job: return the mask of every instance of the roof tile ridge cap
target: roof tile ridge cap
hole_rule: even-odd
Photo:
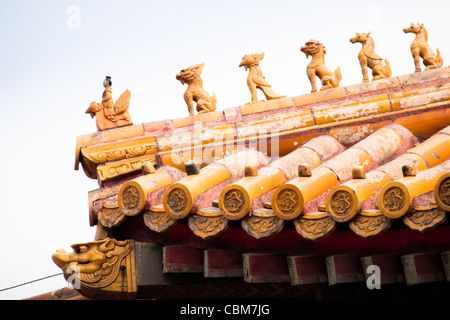
[[[349,97],[347,87],[349,86],[345,86],[341,87],[338,87],[325,90],[313,93],[316,95],[316,101],[308,104],[303,105],[300,107],[311,106],[320,106],[329,104],[333,104],[344,101],[349,100]],[[325,99],[325,97],[323,97],[323,93],[327,92],[328,91],[333,91],[339,90],[337,89],[343,90],[344,94],[331,99]]]
[[[156,144],[156,136],[149,134],[142,134],[144,135],[129,137],[112,141],[110,141],[99,143],[94,145],[90,145],[83,148],[83,149],[87,148],[88,149],[92,148],[101,147],[117,144],[123,143],[129,141],[134,141],[138,139],[149,138],[153,138],[154,140],[155,146]]]
[[[369,90],[365,90],[362,92],[352,94],[349,92],[349,88],[360,84],[355,84],[341,87],[337,87],[345,90],[345,95],[341,97],[336,98],[327,100],[323,100],[319,99],[315,102],[314,102],[300,106],[298,107],[315,106],[320,106],[328,104],[332,104],[344,101],[348,101],[355,100],[363,98],[368,98],[379,95],[383,94],[387,94],[387,95],[391,92],[395,92],[402,91],[402,87],[399,80],[397,76],[391,77],[392,78],[396,79],[396,84],[390,87],[386,87],[378,89]],[[332,89],[337,89],[336,87]]]
[[[135,124],[127,126],[120,127],[84,134],[76,136],[76,142],[78,149],[83,147],[103,144],[111,142],[120,141],[144,135],[145,131],[143,122],[139,124]],[[123,138],[115,139],[113,138],[118,135],[113,134],[109,139],[107,133],[114,132],[129,131],[125,128],[138,127],[141,126],[142,128],[142,134],[133,135],[129,137]],[[82,138],[88,138],[90,142],[92,140],[97,140],[101,142],[95,143],[91,144],[87,143],[82,143]]]
[[[450,66],[449,66],[428,70],[424,70],[420,72],[401,75],[398,75],[397,77],[402,88],[403,89],[412,89],[416,87],[429,86],[435,84],[445,83],[450,81]],[[443,76],[439,76],[437,79],[436,77],[424,80],[420,80],[420,76],[422,76],[427,73],[434,74],[440,74],[438,75],[446,74]],[[414,80],[411,84],[406,83],[402,84],[402,79],[407,78],[408,76]]]
[[[224,112],[223,110],[221,111],[216,111],[205,113],[197,114],[193,116],[191,116],[176,118],[167,119],[167,121],[171,121],[174,128],[175,129],[180,129],[180,128],[189,130],[200,124],[203,126],[203,124],[206,124],[206,126],[212,126],[219,123],[228,123],[226,119],[226,117]],[[218,118],[217,119],[209,120],[203,119],[203,116],[204,117],[208,118],[208,114],[213,114],[211,113],[217,114]],[[182,121],[186,119],[185,121],[189,123],[187,124],[183,125],[175,125],[174,122],[178,121]],[[193,118],[193,123],[190,123],[191,122],[191,118]],[[218,114],[221,113],[220,117]]]
[[[399,78],[396,76],[391,77],[395,79],[397,84],[391,87],[387,87],[378,89],[371,90],[367,90],[363,92],[352,94],[350,94],[348,88],[359,84],[357,84],[340,87],[333,88],[318,92],[314,92],[302,94],[294,96],[286,97],[283,99],[289,98],[292,102],[292,106],[282,107],[283,108],[274,107],[273,109],[265,110],[245,115],[242,116],[245,117],[251,115],[264,114],[274,112],[281,110],[285,112],[302,108],[310,108],[314,106],[318,106],[340,102],[347,100],[354,100],[358,99],[362,97],[367,97],[374,96],[382,94],[387,94],[393,91],[401,91],[402,89]],[[322,96],[324,92],[329,91],[337,90],[340,89],[346,93],[333,99],[324,99]],[[306,97],[309,96],[314,96],[315,100],[304,104],[297,105],[295,101],[295,97],[302,97],[302,96]],[[258,101],[258,103],[268,102],[266,101]],[[241,106],[237,107],[240,108]]]
[[[147,122],[143,123],[144,130],[144,134],[146,134],[155,135],[155,136],[165,132],[166,131],[173,131],[175,128],[172,119],[164,119],[166,120]],[[165,124],[161,126],[155,130],[150,130],[150,128],[147,128],[154,124],[158,124],[159,123],[163,123]]]
[[[244,116],[242,113],[240,106],[236,106],[234,107],[230,107],[224,108],[222,112],[223,112],[225,118],[225,122],[228,123],[232,123],[234,127],[234,123],[241,120]]]
[[[443,78],[433,79],[426,81],[420,82],[416,82],[411,84],[401,85],[401,90],[399,90],[399,91],[415,89],[415,88],[426,87],[435,86],[446,83],[450,82],[450,76],[446,78]]]

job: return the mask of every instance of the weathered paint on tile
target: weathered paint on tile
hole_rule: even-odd
[[[313,107],[312,109],[315,119],[317,125],[326,124],[332,122],[336,122],[351,119],[359,118],[377,114],[385,113],[390,111],[390,103],[387,94],[383,94],[373,97],[356,99],[330,105],[322,105]]]
[[[291,107],[293,106],[293,102],[291,97],[287,97],[283,98],[264,101],[260,101],[253,103],[248,103],[241,106],[240,107],[241,112],[243,116],[251,114],[259,113]]]

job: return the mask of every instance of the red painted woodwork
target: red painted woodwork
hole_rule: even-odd
[[[441,255],[443,266],[447,282],[448,281],[450,281],[450,251],[445,251],[447,252],[442,252]]]
[[[402,256],[402,261],[404,266],[406,282],[408,285],[414,284],[441,281],[445,280],[445,276],[441,258],[439,254],[433,253],[420,253],[416,254],[406,255]]]
[[[294,285],[306,284],[325,283],[328,281],[327,271],[326,267],[325,258],[318,256],[290,256],[286,259],[288,259],[289,270],[291,278],[291,284]]]
[[[243,255],[244,269],[244,281],[251,283],[275,283],[290,282],[290,277],[286,257],[282,255],[268,254],[247,253]]]
[[[326,258],[326,262],[328,277],[328,281],[330,285],[341,283],[346,283],[364,281],[365,277],[361,262],[359,257],[355,255],[351,254],[342,254],[340,255],[334,255]]]
[[[117,227],[111,230],[111,236],[119,240],[128,239],[133,239],[144,242],[153,242],[168,245],[180,245],[201,248],[208,248],[227,249],[244,252],[269,252],[287,255],[329,255],[347,253],[353,253],[360,256],[380,254],[388,254],[401,255],[420,252],[442,252],[450,250],[450,225],[442,225],[425,233],[421,233],[405,227],[395,229],[391,228],[380,235],[372,238],[366,239],[358,236],[349,230],[336,230],[327,237],[315,242],[303,238],[293,229],[285,227],[281,232],[269,238],[259,240],[252,237],[243,230],[240,224],[231,223],[227,230],[216,237],[204,240],[194,235],[185,222],[181,221],[165,232],[160,234],[151,230],[144,224],[142,215],[129,217]]]
[[[370,265],[374,265],[380,267],[380,285],[386,284],[404,282],[405,280],[404,272],[402,262],[400,256],[388,255],[374,255],[361,258],[363,264],[363,268],[365,272]]]
[[[204,261],[204,275],[206,278],[225,277],[243,277],[243,261],[242,254],[238,252],[229,250],[213,249],[207,249],[204,253],[205,260]]]
[[[203,255],[203,251],[195,248],[183,246],[167,246],[163,248],[163,273],[196,273],[204,271]]]

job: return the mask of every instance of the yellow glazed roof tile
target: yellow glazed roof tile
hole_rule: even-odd
[[[151,221],[167,221],[168,226],[148,224],[160,233],[189,218],[190,227],[201,237],[199,221],[223,218],[233,220],[242,220],[247,232],[258,239],[267,237],[270,233],[259,234],[252,224],[261,219],[272,219],[280,233],[288,223],[293,223],[300,236],[320,239],[333,232],[336,223],[350,223],[350,229],[360,236],[370,238],[382,233],[390,225],[387,220],[384,228],[374,233],[363,229],[367,223],[384,218],[375,204],[380,188],[387,183],[402,178],[402,164],[413,165],[420,171],[433,167],[450,157],[450,113],[448,105],[450,84],[449,67],[416,74],[386,78],[370,82],[289,97],[250,103],[228,110],[211,112],[188,117],[107,130],[77,137],[77,162],[97,167],[100,184],[108,182],[108,188],[113,187],[115,179],[122,179],[129,171],[116,172],[106,178],[105,172],[111,172],[115,165],[130,165],[141,158],[151,162],[156,168],[167,166],[184,172],[187,161],[194,159],[203,173],[150,188],[148,192],[140,196],[139,210],[129,215],[144,214],[148,223],[150,212],[143,208],[165,208]],[[313,152],[315,146],[307,144],[314,137],[328,138],[342,144],[339,150],[323,163],[317,158],[309,175],[299,169],[308,167],[306,163],[289,163],[285,169],[281,160],[302,146]],[[250,171],[244,158],[228,168],[219,160],[247,150],[258,150],[269,157],[260,168]],[[307,225],[321,218],[331,223],[326,234],[314,235],[307,230]],[[355,195],[350,215],[335,215],[337,209],[345,211],[345,192]],[[106,201],[97,197],[90,200],[90,211],[92,223],[101,223],[94,217],[100,213],[101,207],[93,205],[97,201]],[[303,203],[292,216],[285,209],[295,202],[301,193]],[[296,185],[299,192],[295,197],[280,186]],[[363,148],[361,143],[376,132],[381,135]],[[392,125],[400,125],[410,136],[393,132]],[[179,214],[172,210],[185,202],[188,209]],[[351,176],[356,166],[362,166],[362,177]],[[214,208],[214,215],[194,214],[208,208]],[[137,165],[133,170],[135,179],[142,179]],[[283,190],[279,203],[270,201]],[[215,237],[214,232],[209,232],[208,238]],[[265,215],[257,215],[264,208]],[[409,217],[408,226],[414,227]],[[270,183],[265,183],[270,177],[274,177]],[[245,171],[253,173],[243,177]],[[333,198],[332,190],[338,195]],[[133,175],[127,181],[133,182]],[[330,204],[335,197],[336,204]],[[372,211],[378,214],[365,214]],[[272,204],[266,209],[265,204]]]

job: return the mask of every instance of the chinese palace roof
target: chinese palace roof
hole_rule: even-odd
[[[88,192],[90,226],[98,226],[94,249],[119,247],[133,255],[125,289],[95,285],[80,292],[87,297],[107,297],[110,291],[127,293],[127,297],[172,298],[187,295],[226,296],[228,291],[234,296],[240,285],[244,296],[253,289],[256,296],[268,294],[268,283],[278,295],[305,295],[299,286],[315,283],[333,284],[365,281],[367,266],[378,265],[385,269],[381,282],[410,284],[449,280],[450,260],[450,226],[445,222],[450,204],[450,66],[294,96],[250,103],[182,118],[123,126],[79,136],[76,143],[75,170],[81,166],[88,178],[98,180],[99,188]],[[146,272],[162,264],[162,270],[155,271],[156,281]],[[219,284],[210,281],[225,278],[233,281]],[[89,244],[73,245],[77,251]],[[214,284],[221,288],[222,293],[214,292]],[[181,279],[191,279],[189,286]]]

